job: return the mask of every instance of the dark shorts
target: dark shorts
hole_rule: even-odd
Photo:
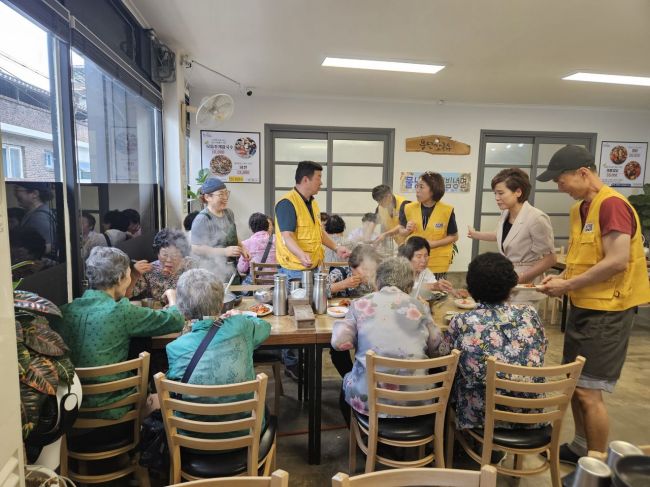
[[[564,343],[563,358],[563,363],[573,362],[579,354],[586,358],[586,362],[582,372],[582,377],[604,381],[614,382],[619,378],[625,360],[630,334],[637,308],[635,307],[622,311],[604,311],[585,309],[571,305],[568,317]]]

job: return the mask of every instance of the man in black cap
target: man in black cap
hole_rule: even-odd
[[[568,194],[577,201],[570,211],[570,237],[565,270],[560,276],[548,276],[543,282],[542,291],[551,296],[569,295],[571,303],[564,343],[563,363],[572,362],[578,355],[585,356],[586,362],[571,401],[575,424],[575,435],[573,443],[561,445],[559,460],[573,464],[590,450],[602,452],[606,450],[609,427],[608,415],[601,391],[612,392],[623,367],[630,334],[638,305],[650,302],[650,291],[642,243],[641,225],[637,214],[624,196],[604,184],[598,176],[593,156],[583,147],[570,145],[559,150],[552,156],[547,170],[538,177],[539,181],[555,181],[560,191]]]

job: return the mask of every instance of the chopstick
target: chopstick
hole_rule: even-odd
[[[236,275],[237,271],[235,271],[231,276],[231,277],[224,291],[224,296],[226,295]]]

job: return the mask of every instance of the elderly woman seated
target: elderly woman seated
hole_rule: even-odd
[[[486,371],[486,359],[491,356],[504,363],[527,366],[542,366],[547,345],[543,326],[534,308],[529,305],[511,305],[506,303],[511,291],[518,282],[518,277],[510,260],[498,253],[485,253],[476,257],[469,265],[467,279],[468,290],[479,306],[474,310],[454,316],[444,336],[439,353],[446,354],[457,348],[461,353],[451,400],[455,407],[457,427],[461,429],[483,428],[484,423]]]
[[[422,359],[432,357],[436,354],[441,341],[441,334],[428,309],[424,304],[409,295],[413,286],[413,274],[408,261],[403,258],[388,258],[376,269],[376,285],[377,291],[353,301],[345,319],[337,320],[334,325],[331,344],[334,349],[343,351],[356,347],[356,360],[352,370],[344,377],[341,399],[341,408],[344,416],[349,423],[350,411],[348,405],[366,416],[369,410],[367,401],[368,387],[366,375],[366,353],[371,349],[381,356],[403,359]]]
[[[329,293],[330,296],[342,296],[351,297],[363,295],[373,291],[376,269],[381,261],[381,256],[373,246],[369,245],[359,245],[354,248],[348,260],[349,268],[333,267],[328,275]]]
[[[192,320],[191,331],[181,336],[166,346],[169,368],[166,377],[172,380],[181,380],[198,347],[212,326],[220,327],[197,364],[188,382],[192,384],[219,385],[243,382],[256,379],[253,364],[253,350],[268,338],[272,326],[264,320],[235,311],[229,312],[220,319],[224,296],[223,284],[212,272],[201,269],[192,269],[181,275],[177,285],[178,307],[187,319]],[[223,416],[222,421],[230,419]]]
[[[184,318],[175,305],[175,291],[169,290],[164,294],[170,305],[166,310],[155,310],[132,305],[124,296],[130,283],[130,259],[123,251],[112,247],[94,247],[86,263],[86,272],[89,288],[81,297],[61,307],[63,317],[53,323],[53,329],[59,333],[70,349],[70,358],[76,367],[91,367],[107,365],[121,362],[127,360],[130,339],[134,337],[150,337],[180,331],[184,324]],[[127,390],[120,394],[98,395],[83,399],[85,408],[101,406],[117,402],[131,392]],[[97,417],[105,419],[118,419],[130,409],[126,406],[112,409],[99,413]],[[101,377],[99,382],[117,379],[116,377]]]
[[[187,270],[194,266],[190,256],[191,247],[183,231],[172,229],[163,229],[156,234],[153,241],[153,249],[158,259],[151,263],[140,261],[134,265],[133,276],[133,286],[129,294],[134,297],[149,297],[161,302],[166,289],[175,289],[180,275]]]
[[[450,282],[444,279],[437,280],[434,274],[427,267],[430,250],[430,246],[427,240],[419,236],[415,236],[408,239],[398,250],[398,255],[406,258],[410,262],[414,278],[414,288],[412,292],[413,296],[426,300],[431,299],[431,291],[440,291],[449,292],[453,291],[453,287]]]

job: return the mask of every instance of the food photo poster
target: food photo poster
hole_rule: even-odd
[[[648,142],[625,142],[603,141],[601,147],[601,152],[599,174],[604,183],[612,187],[643,187],[647,155]]]
[[[260,132],[242,132],[201,130],[201,168],[209,168],[211,176],[215,176],[227,183],[260,183]]]

